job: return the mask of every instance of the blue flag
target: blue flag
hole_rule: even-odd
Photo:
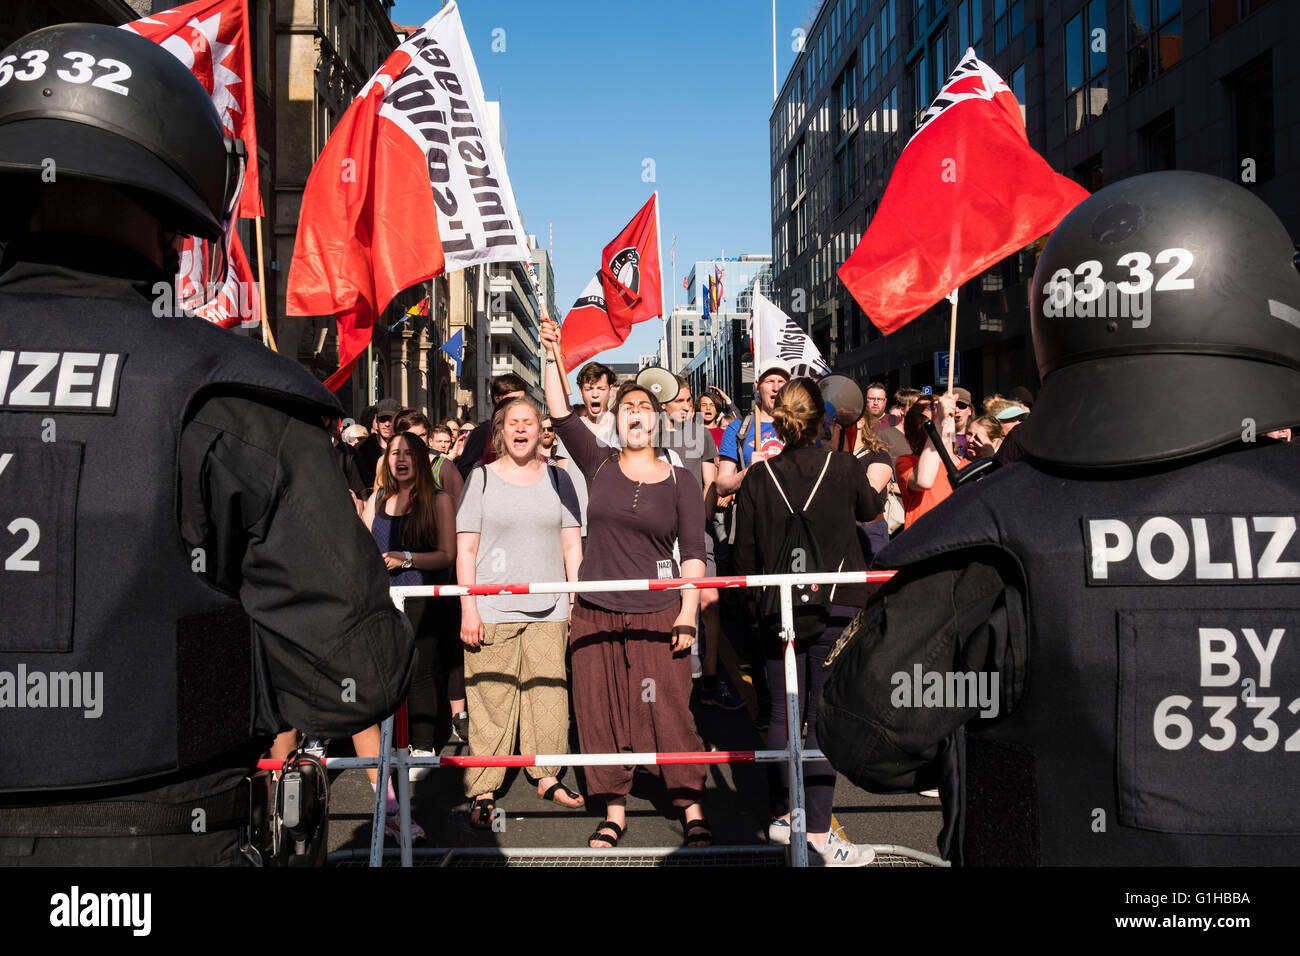
[[[712,293],[709,282],[706,278],[701,287],[702,309],[702,316],[706,321],[710,318],[712,311],[711,305],[712,299]]]
[[[439,348],[452,359],[455,364],[455,375],[459,379],[464,354],[463,331],[463,327],[444,344]]]

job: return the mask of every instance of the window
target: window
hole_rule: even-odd
[[[794,191],[796,196],[805,192],[806,178],[807,143],[805,138],[801,137],[794,150],[794,178],[795,186]]]
[[[999,52],[1009,44],[1012,38],[1018,35],[1023,29],[1024,24],[1023,7],[1023,0],[994,0],[993,4],[994,18],[994,30],[995,52]]]
[[[800,255],[806,251],[807,245],[808,219],[808,211],[809,203],[801,202],[795,211],[796,227],[796,255]]]
[[[1264,5],[1269,0],[1209,0],[1210,35],[1213,39]]]
[[[850,205],[858,195],[858,177],[861,164],[858,153],[859,138],[856,133],[840,146],[836,158],[837,202],[836,212],[841,212]]]
[[[1027,101],[1026,97],[1025,80],[1025,69],[1023,63],[1012,73],[1011,89],[1021,107],[1022,115],[1025,110]]]
[[[852,60],[842,73],[836,88],[835,96],[838,118],[836,140],[841,141],[857,128],[857,64]]]
[[[1066,134],[1075,132],[1105,112],[1108,103],[1105,6],[1104,0],[1090,0],[1081,11],[1067,22],[1064,37],[1064,58],[1066,101]]]
[[[1098,153],[1076,166],[1070,173],[1070,177],[1091,192],[1096,192],[1104,186],[1104,180],[1102,160],[1102,155]]]
[[[931,73],[929,81],[932,98],[942,89],[954,64],[949,63],[949,30],[945,27],[936,34],[931,44],[930,55]]]
[[[967,49],[972,48],[979,54],[982,36],[983,10],[981,0],[961,0],[956,9],[957,31],[957,40],[956,57],[964,56]]]
[[[859,0],[845,0],[844,25],[844,34],[846,41],[852,38],[855,31],[856,25],[857,9]]]
[[[1147,170],[1151,172],[1176,169],[1175,128],[1174,115],[1171,110],[1142,129],[1142,137],[1146,148]]]
[[[896,21],[894,6],[895,0],[884,0],[881,10],[880,19],[880,67],[882,77],[887,74],[893,63],[895,55]]]
[[[863,91],[864,97],[872,92],[878,83],[876,51],[876,34],[877,28],[876,24],[872,24],[868,31],[864,40],[862,61],[863,65],[864,83]]]
[[[1181,0],[1128,0],[1128,66],[1130,91],[1136,90],[1181,60],[1182,52]]]
[[[928,108],[933,98],[930,83],[931,78],[928,58],[922,57],[913,68],[910,74],[911,85],[913,94],[912,108],[913,118],[913,126],[919,125],[920,119]]]
[[[1274,92],[1270,50],[1237,71],[1227,83],[1232,103],[1236,151],[1233,176],[1247,186],[1273,178],[1276,173],[1274,154]]]

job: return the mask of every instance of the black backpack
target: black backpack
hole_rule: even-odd
[[[827,471],[831,457],[829,453],[820,474],[801,510],[795,511],[766,459],[763,464],[788,510],[782,542],[775,561],[764,561],[766,573],[806,573],[839,571],[824,561],[806,513]],[[813,637],[828,619],[836,586],[821,584],[792,586],[791,592],[797,637]],[[780,611],[780,587],[764,588],[758,602],[759,616],[767,623],[779,627]]]

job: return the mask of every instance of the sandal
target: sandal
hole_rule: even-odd
[[[713,846],[713,834],[707,820],[702,818],[695,820],[685,821],[683,826],[684,840],[684,846],[688,848],[700,848]]]
[[[539,799],[552,802],[567,809],[582,809],[585,805],[585,801],[581,794],[574,791],[561,782],[556,782],[542,794],[539,794]],[[568,799],[577,800],[576,804],[565,803],[555,798],[556,794],[562,792]]]
[[[494,797],[487,797],[479,796],[474,799],[470,812],[470,824],[472,828],[483,830],[491,829],[495,810],[495,804]]]
[[[617,847],[619,841],[624,834],[624,828],[609,820],[603,820],[588,838],[588,847],[592,849],[604,849]],[[596,847],[590,846],[594,840],[609,844],[609,847]],[[615,834],[611,837],[604,831],[611,831]]]

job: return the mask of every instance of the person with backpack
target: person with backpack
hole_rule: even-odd
[[[849,452],[832,451],[816,444],[827,412],[819,387],[809,378],[791,379],[777,394],[773,416],[776,432],[785,447],[779,456],[751,465],[738,493],[734,561],[737,574],[863,571],[867,568],[857,537],[857,522],[871,521],[881,513],[881,497],[868,482],[863,465]],[[806,585],[793,588],[795,643],[801,717],[808,727],[805,749],[817,749],[816,713],[827,671],[823,665],[839,633],[866,603],[866,584],[856,585]],[[851,845],[830,831],[835,773],[826,761],[810,761],[803,764],[810,859],[832,866],[864,866],[875,856],[868,846]],[[787,741],[787,703],[778,588],[766,588],[756,602],[771,698],[767,748],[785,749]],[[768,832],[773,843],[789,844],[788,780]]]

